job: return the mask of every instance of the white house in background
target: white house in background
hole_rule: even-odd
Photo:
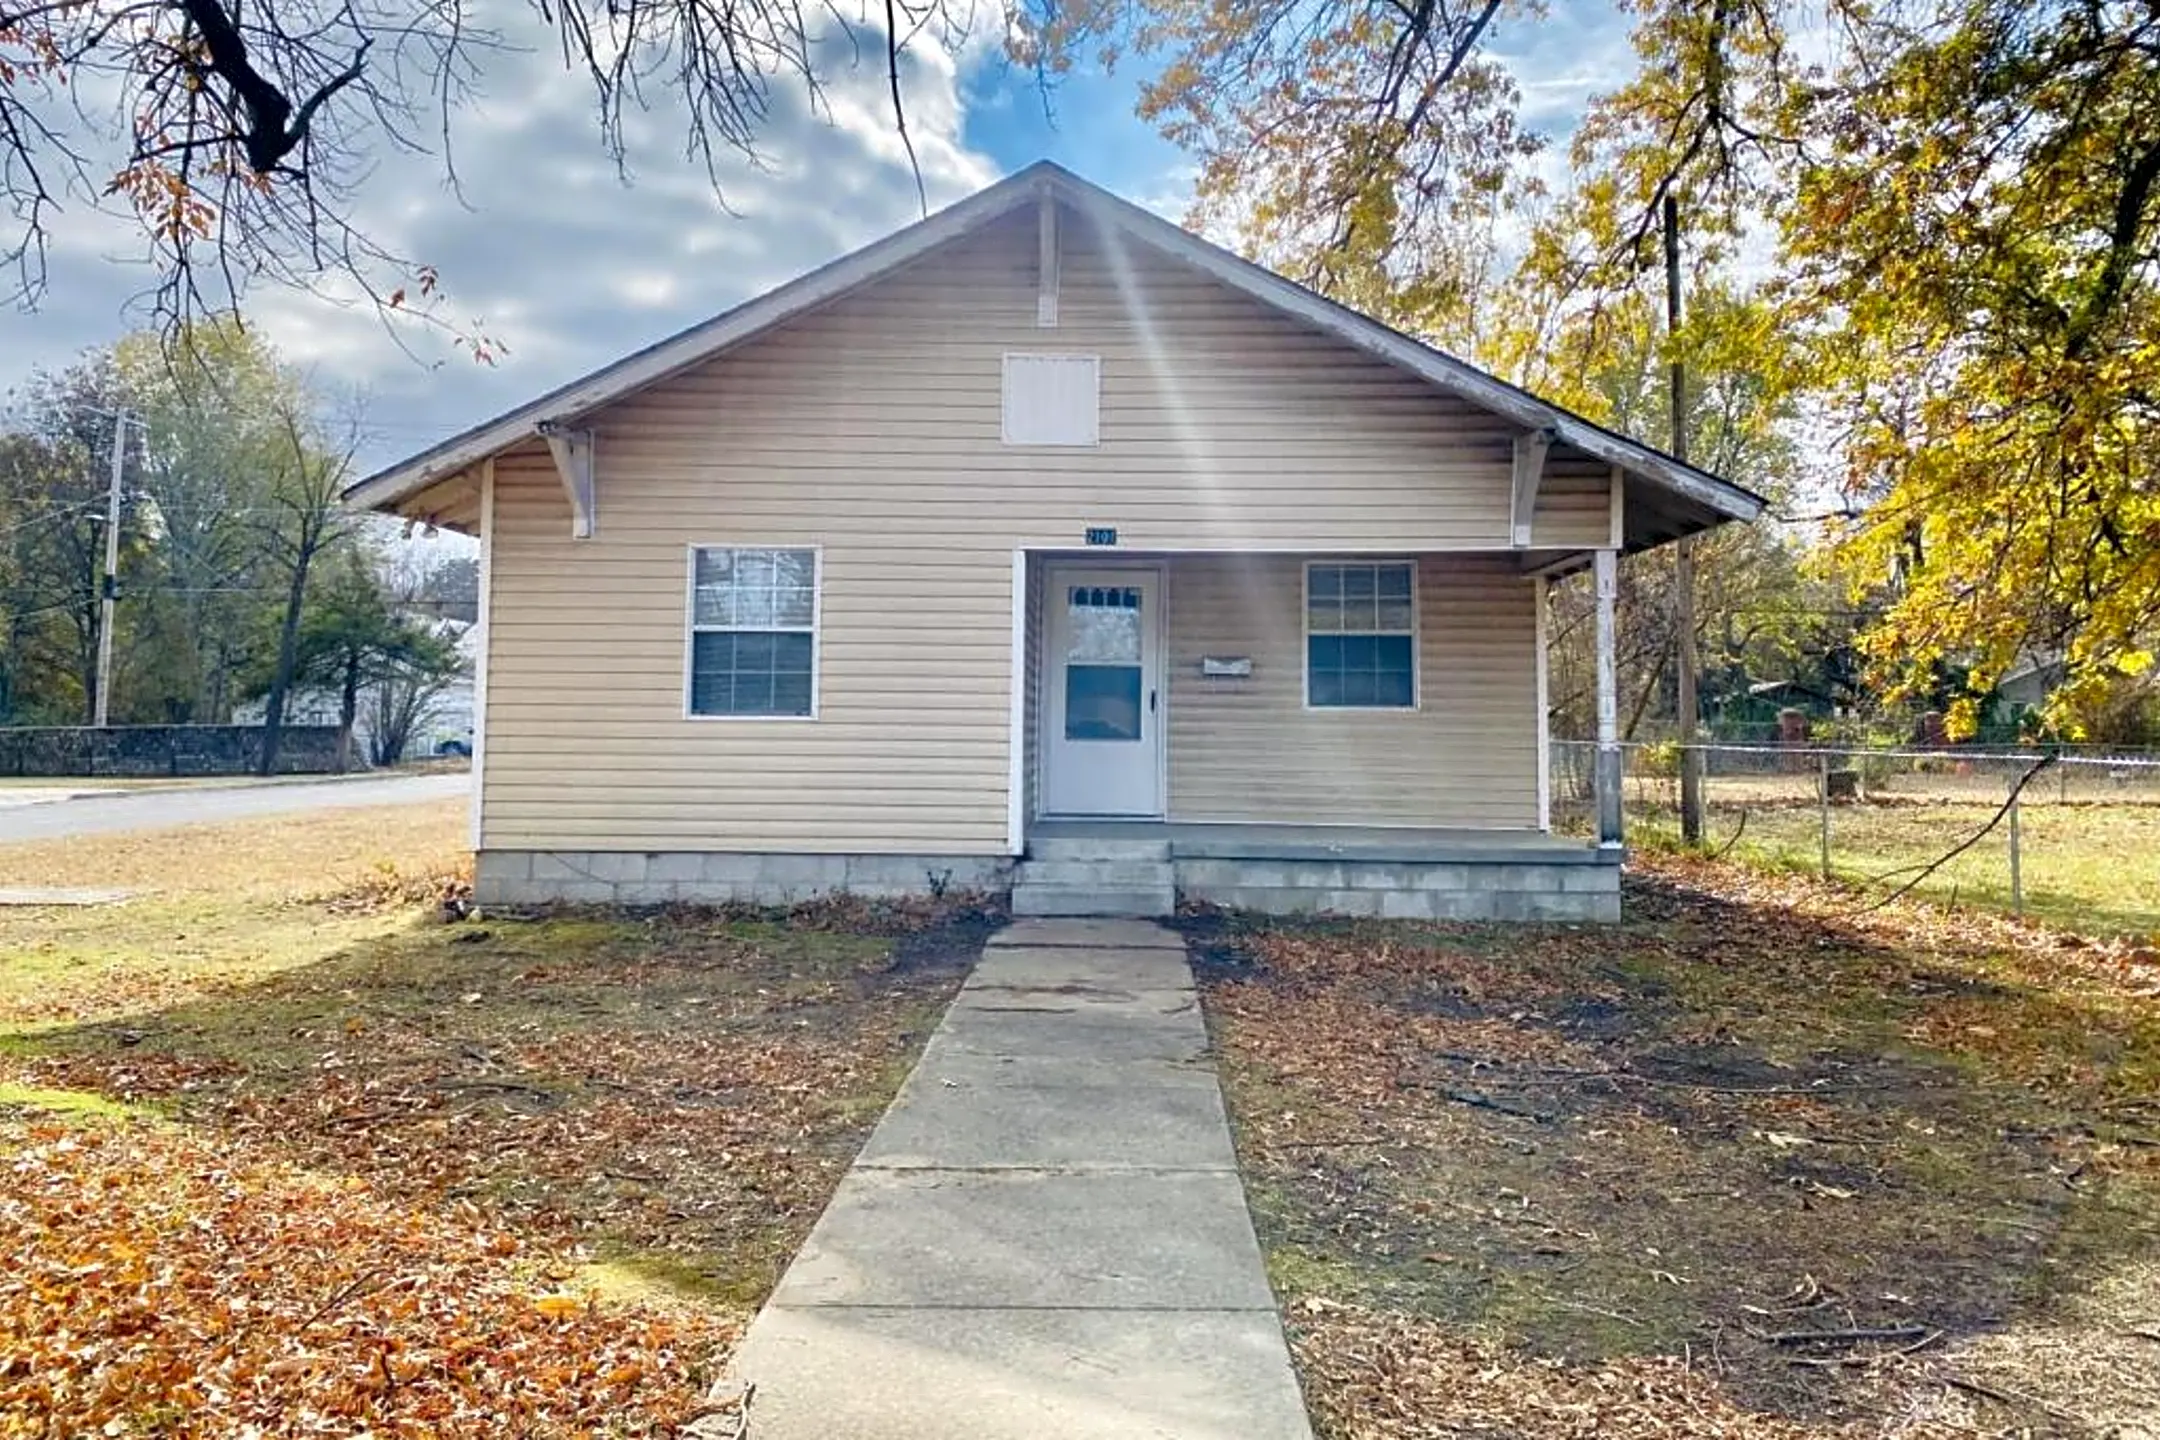
[[[424,622],[436,634],[453,640],[465,668],[428,705],[407,746],[406,759],[419,759],[446,753],[470,753],[476,728],[475,674],[482,640],[477,626],[453,620],[437,619]],[[294,690],[287,697],[284,715],[286,724],[336,726],[341,721],[341,699],[337,690],[308,687]],[[356,768],[368,766],[372,748],[373,691],[363,690],[354,728],[352,763]],[[233,707],[233,723],[259,726],[266,716],[266,699],[260,698]]]
[[[1619,912],[1618,774],[1611,657],[1614,557],[1761,512],[1760,499],[1304,290],[1045,163],[844,259],[441,444],[353,487],[348,502],[478,534],[483,554],[474,838],[480,899],[649,902],[1008,886],[1022,912],[1161,914],[1179,897],[1254,907],[1431,916],[1611,918]],[[1550,834],[1542,597],[1550,578],[1586,566],[1598,572],[1605,804],[1599,843]]]

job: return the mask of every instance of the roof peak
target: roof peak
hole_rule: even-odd
[[[1753,519],[1765,508],[1761,498],[1684,462],[1596,424],[1215,245],[1045,157],[1014,171],[980,190],[809,273],[629,355],[358,482],[345,491],[346,503],[371,508],[389,507],[527,438],[544,433],[695,365],[806,311],[831,302],[979,229],[1050,188],[1119,230],[1302,322],[1411,372],[1445,391],[1520,424],[1526,432],[1550,431],[1552,436],[1681,495],[1724,518]]]

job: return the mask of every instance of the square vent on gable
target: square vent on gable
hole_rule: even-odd
[[[1095,447],[1100,438],[1100,358],[1094,355],[1009,353],[1004,356],[1002,391],[1002,439],[1007,445]]]

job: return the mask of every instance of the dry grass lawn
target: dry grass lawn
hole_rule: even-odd
[[[2160,804],[2034,804],[2022,809],[2020,859],[2025,914],[2046,923],[2088,934],[2160,937]],[[1896,888],[1958,843],[1981,832],[1997,816],[2002,797],[1966,801],[1892,796],[1831,807],[1831,872],[1838,879],[1877,896]],[[1713,795],[1708,844],[1738,860],[1800,873],[1819,873],[1821,850],[1820,808],[1811,800],[1766,799],[1742,805]],[[1923,880],[1914,893],[1940,904],[2008,913],[2013,905],[2007,828],[2000,825]],[[1630,814],[1633,842],[1669,846],[1678,843],[1678,823],[1670,812],[1647,810]]]
[[[219,825],[97,835],[0,846],[0,885],[117,888],[136,892],[136,898],[111,907],[0,907],[0,1026],[13,1028],[99,1019],[174,1003],[301,965],[405,929],[428,899],[460,878],[467,861],[464,801],[329,811]]]
[[[982,917],[841,907],[776,924],[755,916],[583,914],[441,923],[437,896],[461,877],[464,806],[453,801],[0,848],[7,883],[120,886],[142,893],[114,907],[0,910],[0,1268],[0,1435],[232,1435],[266,1423],[272,1432],[483,1435],[667,1434],[696,1409],[741,1325],[774,1282],[917,1053],[980,943]]]
[[[1856,915],[1849,892],[1727,865],[1659,860],[1632,880],[1622,927],[1500,927],[1191,920],[1208,1018],[1221,1050],[1246,1180],[1314,1413],[1329,1440],[1489,1435],[1799,1437],[2160,1434],[2160,954],[1909,906]]]

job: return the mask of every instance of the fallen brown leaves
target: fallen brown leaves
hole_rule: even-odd
[[[442,858],[462,846],[461,808],[423,806],[10,850],[10,863],[107,874],[144,891],[110,910],[0,913],[0,1258],[0,1437],[531,1436],[672,1434],[806,1232],[974,955],[986,919],[948,906],[826,906],[787,925],[753,914],[577,912],[444,925]],[[114,1107],[141,1106],[157,1125],[57,1114]]]
[[[1536,1436],[1543,1440],[1585,1440],[1620,1436],[1630,1440],[1830,1440],[1893,1435],[1905,1440],[1972,1435],[1954,1396],[1931,1397],[1924,1409],[1909,1406],[1828,1427],[1769,1416],[1736,1404],[1709,1374],[1679,1355],[1636,1356],[1587,1365],[1531,1356],[1427,1320],[1347,1306],[1323,1306],[1291,1321],[1293,1341],[1323,1432],[1340,1440],[1460,1440],[1467,1436]]]
[[[0,1121],[6,1176],[0,1218],[0,1436],[156,1435],[174,1440],[266,1434],[365,1433],[388,1436],[664,1434],[695,1410],[711,1371],[738,1333],[735,1320],[710,1313],[604,1306],[560,1287],[569,1257],[525,1254],[525,1245],[470,1206],[460,1215],[391,1204],[359,1181],[330,1179],[207,1137],[158,1126],[69,1126]]]
[[[39,1033],[0,1058],[0,1080],[139,1103],[324,1174],[357,1176],[379,1194],[422,1205],[481,1199],[504,1224],[555,1243],[578,1244],[737,1308],[753,1307],[779,1275],[958,981],[972,940],[962,935],[930,965],[896,966],[891,941],[686,914],[664,918],[584,915],[417,928],[153,1015]],[[905,942],[937,949],[934,934]]]
[[[1193,921],[1199,970],[1256,1217],[1322,1433],[1333,1440],[1479,1435],[1829,1437],[1970,1435],[2011,1423],[2032,1434],[2160,1435],[2160,1368],[2128,1334],[2160,1304],[2160,1273],[2138,1259],[2160,1251],[2160,971],[2136,945],[2084,941],[1997,919],[1903,905],[1862,913],[1848,891],[1735,867],[1654,859],[1631,877],[1626,925],[1525,927]],[[1915,1336],[1900,1343],[1772,1342],[1779,1331]]]

